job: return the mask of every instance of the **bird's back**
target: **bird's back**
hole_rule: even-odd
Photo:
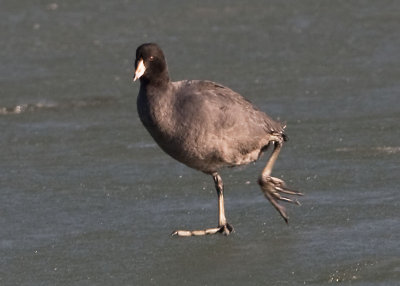
[[[143,122],[161,148],[174,158],[189,166],[207,173],[211,173],[223,167],[240,165],[249,163],[258,159],[263,148],[269,144],[271,134],[279,134],[283,136],[283,125],[273,120],[263,112],[256,108],[242,96],[228,88],[210,81],[180,81],[170,83],[170,88],[163,94],[158,94],[159,99],[150,104],[150,109],[149,113],[153,113],[152,120],[161,122],[152,122],[152,127]],[[154,109],[152,105],[158,106]]]

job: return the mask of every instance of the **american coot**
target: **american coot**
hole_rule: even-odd
[[[219,216],[218,227],[195,231],[181,230],[174,231],[173,235],[183,236],[200,235],[220,233],[227,235],[233,231],[233,227],[227,222],[224,209],[223,182],[218,172],[223,167],[231,167],[247,164],[258,159],[268,146],[273,145],[274,149],[266,166],[259,177],[258,182],[265,196],[277,210],[287,223],[288,219],[285,208],[277,202],[281,201],[299,204],[298,200],[285,197],[281,194],[298,195],[303,195],[296,191],[288,189],[282,180],[271,176],[272,169],[284,142],[287,138],[284,132],[284,126],[253,106],[250,102],[237,93],[226,87],[210,81],[190,80],[171,82],[165,58],[162,49],[155,43],[146,43],[137,48],[136,53],[134,81],[140,78],[140,90],[137,99],[137,107],[140,118],[143,124],[160,147],[169,155],[190,167],[201,171],[212,176],[214,181],[218,196]]]

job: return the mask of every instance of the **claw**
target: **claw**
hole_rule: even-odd
[[[276,186],[275,189],[278,191],[286,194],[295,195],[303,196],[304,194],[300,192],[293,190],[289,189],[285,187]]]
[[[278,200],[279,198],[279,200],[294,204],[299,205],[301,205],[297,199],[292,200],[294,199],[292,199],[280,196],[279,196]]]
[[[302,196],[303,194],[297,191],[288,189],[284,181],[278,178],[268,176],[267,178],[260,178],[259,183],[263,191],[265,196],[275,208],[283,218],[287,224],[288,222],[288,216],[285,207],[279,204],[278,201],[282,201],[294,204],[301,205],[297,199],[292,199],[283,196],[279,193]]]

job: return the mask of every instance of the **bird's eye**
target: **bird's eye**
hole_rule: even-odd
[[[150,56],[149,59],[151,61],[155,60],[154,59],[154,56]]]

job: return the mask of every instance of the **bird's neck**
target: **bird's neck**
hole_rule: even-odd
[[[169,75],[167,70],[155,76],[152,76],[151,78],[144,76],[140,77],[141,87],[142,87],[146,89],[152,88],[161,89],[167,89],[169,84],[170,84],[170,80]]]
[[[150,101],[154,100],[158,101],[160,97],[164,98],[169,96],[168,90],[172,88],[171,83],[169,80],[158,80],[160,81],[154,80],[151,81],[141,80],[140,85],[140,90],[139,94],[148,98]]]

